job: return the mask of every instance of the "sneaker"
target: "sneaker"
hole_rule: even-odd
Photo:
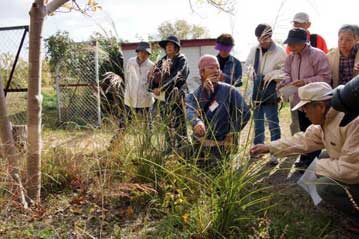
[[[277,158],[278,157],[276,157],[273,155],[271,155],[270,165],[273,166],[279,165],[277,164],[279,163]]]

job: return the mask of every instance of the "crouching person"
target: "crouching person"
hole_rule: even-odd
[[[226,83],[220,82],[220,75],[219,64],[217,58],[211,55],[205,55],[200,58],[198,66],[201,80],[201,85],[193,93],[188,95],[186,99],[186,103],[187,119],[191,122],[194,136],[193,143],[193,147],[196,158],[200,158],[204,166],[216,166],[221,159],[225,158],[228,153],[227,145],[231,141],[230,139],[244,127],[250,118],[250,112],[248,107],[241,95],[234,87]]]
[[[267,145],[262,144],[256,145],[251,148],[251,155],[270,153],[279,157],[297,154],[308,153],[325,148],[329,156],[316,161],[315,172],[319,178],[317,186],[318,193],[322,198],[325,201],[346,214],[350,220],[348,227],[359,232],[359,210],[358,206],[359,198],[359,116],[344,127],[340,127],[340,123],[344,117],[344,113],[335,110],[331,108],[330,103],[332,88],[327,83],[321,82],[314,82],[306,85],[298,89],[300,101],[292,110],[296,110],[301,108],[312,123],[304,132],[300,132],[290,137],[274,141]]]

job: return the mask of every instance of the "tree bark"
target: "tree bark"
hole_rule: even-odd
[[[7,158],[8,166],[8,173],[10,177],[10,181],[9,184],[10,190],[15,196],[18,192],[20,196],[20,200],[25,208],[29,207],[28,206],[26,201],[24,192],[19,172],[19,155],[16,149],[11,124],[8,117],[6,106],[6,101],[1,76],[0,77],[0,133],[1,141],[3,145],[3,155],[6,160]]]
[[[11,128],[11,124],[7,115],[6,102],[1,76],[0,77],[0,130],[0,134],[4,152],[3,151],[4,156],[8,161],[8,171],[10,175],[14,180],[15,178],[15,174],[18,174],[19,171],[18,166],[18,157],[12,132]]]
[[[35,0],[30,11],[30,34],[29,45],[29,69],[28,92],[28,101],[27,105],[28,119],[27,126],[28,126],[27,149],[28,149],[27,156],[27,178],[26,187],[29,199],[29,202],[38,204],[42,201],[40,199],[41,193],[41,148],[42,144],[41,133],[41,113],[42,109],[41,105],[42,101],[41,90],[41,54],[42,32],[45,16],[51,13],[63,4],[70,0],[53,0],[46,7],[44,4],[44,0]]]
[[[44,0],[35,0],[30,11],[29,52],[29,63],[28,97],[27,108],[28,116],[27,120],[28,132],[27,146],[28,150],[27,155],[27,178],[26,187],[28,196],[31,202],[40,203],[41,187],[41,146],[42,142],[41,137],[41,104],[42,100],[41,91],[41,41],[43,25],[46,12],[46,9],[44,5]]]

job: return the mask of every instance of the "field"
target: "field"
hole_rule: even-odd
[[[123,131],[118,132],[112,118],[106,119],[102,128],[95,128],[56,124],[56,103],[53,90],[49,88],[44,91],[42,179],[42,205],[32,210],[23,209],[6,190],[5,184],[6,180],[5,161],[2,162],[0,201],[0,238],[243,238],[356,238],[343,230],[341,225],[342,217],[322,206],[316,208],[309,197],[296,183],[299,176],[290,169],[295,158],[281,159],[279,165],[274,168],[268,165],[269,158],[249,160],[248,151],[252,137],[251,123],[241,132],[241,146],[222,167],[214,172],[197,167],[193,159],[187,159],[176,153],[164,154],[163,136],[164,126],[159,120],[155,120],[152,133],[148,132],[141,121],[137,121]],[[290,115],[288,106],[284,105],[280,112],[281,125],[283,137],[289,136]]]

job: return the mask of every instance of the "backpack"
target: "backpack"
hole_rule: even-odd
[[[256,50],[254,62],[254,68],[255,74],[253,88],[252,100],[256,103],[267,104],[273,104],[277,103],[276,82],[272,80],[264,89],[264,76],[263,74],[259,74],[259,57],[260,51],[258,47]]]
[[[310,44],[311,46],[316,48],[317,46],[317,34],[310,34]]]

